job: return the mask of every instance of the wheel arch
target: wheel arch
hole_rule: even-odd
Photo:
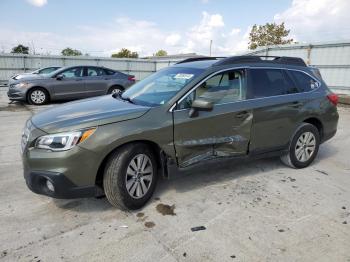
[[[42,89],[47,92],[48,96],[48,101],[52,100],[51,99],[51,95],[50,91],[46,88],[42,86],[38,85],[35,85],[31,87],[26,91],[26,99],[28,103],[29,101],[29,97],[28,97],[31,91],[36,88],[41,89]]]
[[[96,175],[95,184],[96,185],[102,188],[103,188],[103,181],[104,171],[109,158],[114,152],[122,147],[132,144],[136,144],[138,143],[147,145],[150,149],[154,155],[157,162],[158,169],[162,167],[163,166],[162,153],[161,147],[156,143],[152,141],[148,140],[133,140],[135,141],[130,141],[120,145],[115,148],[108,153],[103,159],[100,164]]]
[[[324,133],[324,127],[322,122],[319,118],[315,117],[312,117],[308,118],[304,120],[303,119],[303,123],[308,123],[313,125],[318,129],[320,136],[320,140],[322,141]]]

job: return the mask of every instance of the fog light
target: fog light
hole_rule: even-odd
[[[51,191],[54,192],[55,191],[54,186],[51,181],[47,180],[46,183],[47,188]]]

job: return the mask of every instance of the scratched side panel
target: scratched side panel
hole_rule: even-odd
[[[243,109],[247,114],[242,117],[237,117],[242,111],[241,107],[244,103],[230,103],[232,104],[218,105],[214,106],[213,112],[199,112],[199,116],[192,118],[189,117],[188,110],[174,111],[174,142],[179,166],[184,167],[205,160],[217,157],[227,157],[246,154],[250,138],[250,131],[252,123],[252,111],[243,107]]]

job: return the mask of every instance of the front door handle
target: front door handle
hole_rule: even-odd
[[[249,115],[249,112],[247,111],[242,111],[236,114],[236,118],[244,118]]]

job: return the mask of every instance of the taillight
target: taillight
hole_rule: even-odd
[[[337,106],[338,102],[339,99],[337,94],[331,93],[328,95],[327,96],[328,99],[333,105]]]
[[[128,75],[128,80],[131,81],[135,82],[136,81],[135,76],[131,75],[129,77]]]

